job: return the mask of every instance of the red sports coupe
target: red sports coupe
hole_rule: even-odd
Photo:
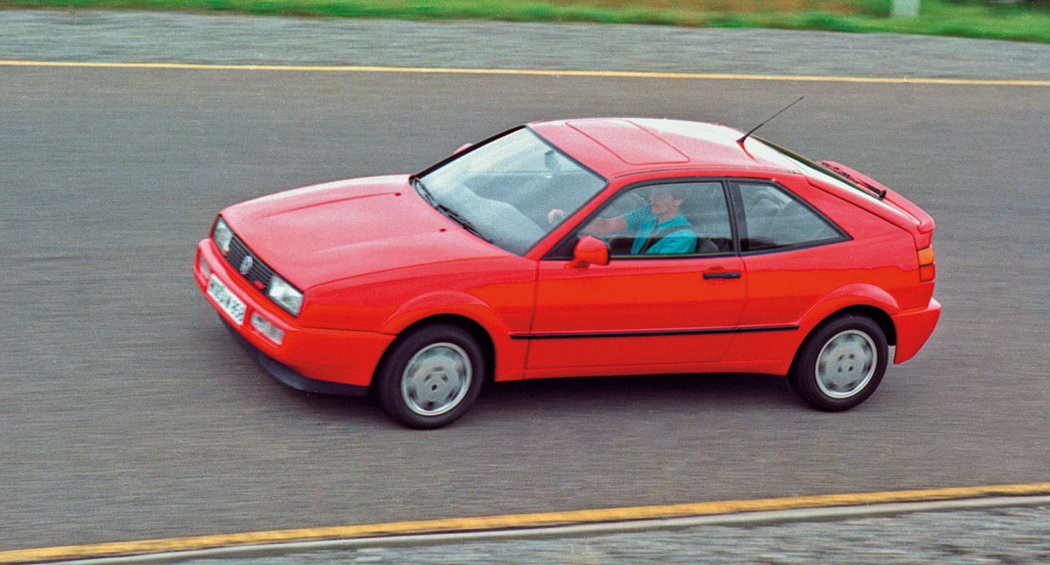
[[[857,171],[833,162],[814,162],[768,142],[724,126],[684,121],[645,119],[582,119],[528,124],[464,149],[420,173],[340,181],[292,190],[237,204],[223,210],[196,252],[195,280],[225,323],[271,375],[300,391],[339,394],[375,393],[384,409],[402,425],[435,428],[458,419],[478,397],[484,382],[557,377],[726,372],[786,375],[800,397],[816,408],[835,412],[855,407],[874,393],[890,361],[902,363],[915,355],[933,332],[942,307],[934,298],[933,218],[905,198]]]

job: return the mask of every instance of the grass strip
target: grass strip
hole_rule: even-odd
[[[470,19],[521,22],[588,22],[610,24],[648,24],[695,27],[769,28],[864,33],[887,32],[1050,43],[1050,2],[1035,0],[1002,3],[991,0],[921,0],[921,12],[917,18],[895,18],[890,15],[891,0],[477,0],[0,0],[0,8],[97,9],[236,13],[303,17],[432,20]]]

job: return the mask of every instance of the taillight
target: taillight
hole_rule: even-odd
[[[935,258],[934,248],[930,246],[925,248],[918,250],[918,260],[920,281],[925,282],[934,280],[936,275]]]

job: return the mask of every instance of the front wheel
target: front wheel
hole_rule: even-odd
[[[403,336],[396,341],[377,373],[377,395],[384,410],[399,423],[413,428],[430,429],[447,425],[462,416],[479,395],[484,376],[483,354],[474,337],[461,328],[449,325],[434,325],[421,328]]]
[[[882,379],[888,364],[888,347],[886,337],[879,325],[869,318],[856,315],[845,315],[825,322],[802,344],[789,376],[793,388],[803,400],[816,408],[827,411],[844,411],[861,404],[875,391]]]

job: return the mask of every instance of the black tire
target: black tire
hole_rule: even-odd
[[[404,335],[394,343],[377,371],[376,392],[382,407],[393,419],[408,427],[420,429],[431,429],[445,426],[462,416],[477,398],[486,377],[483,351],[471,334],[460,327],[444,324],[423,326]]]
[[[792,388],[806,402],[817,409],[833,412],[848,410],[862,403],[876,390],[882,379],[888,364],[888,344],[884,333],[878,324],[871,319],[861,315],[843,315],[824,322],[808,337],[799,350],[789,376]]]

